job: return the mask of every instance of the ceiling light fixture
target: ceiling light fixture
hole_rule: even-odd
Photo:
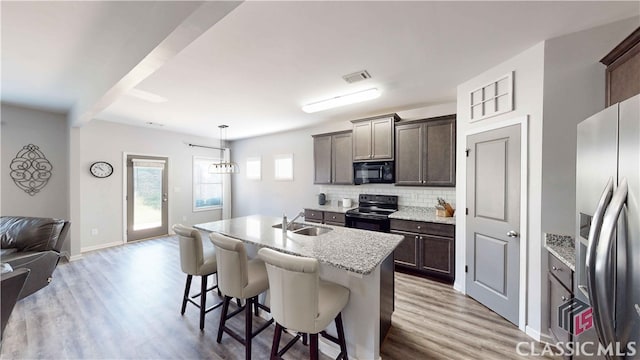
[[[303,106],[302,110],[307,113],[312,113],[324,110],[346,105],[365,101],[374,99],[380,96],[380,91],[376,88],[373,88],[361,91],[344,95],[337,96],[333,98],[312,103]]]
[[[226,125],[219,125],[220,137],[220,162],[211,164],[208,169],[208,173],[219,174],[234,174],[239,173],[239,167],[237,163],[229,161],[229,162],[224,161],[224,150],[229,150],[223,147],[224,143],[223,142],[226,137],[226,129],[229,127]],[[224,137],[222,136],[224,131]]]

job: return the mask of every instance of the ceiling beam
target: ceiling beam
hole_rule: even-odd
[[[76,103],[69,113],[68,118],[69,124],[74,127],[80,127],[88,122],[122,96],[160,68],[173,57],[180,52],[196,39],[212,27],[243,2],[241,1],[208,1],[203,3],[181,22],[147,54],[139,53],[141,49],[145,50],[145,43],[140,46],[130,46],[131,53],[123,53],[122,56],[141,59],[133,67],[127,66],[109,78],[104,79],[98,84],[93,84]]]

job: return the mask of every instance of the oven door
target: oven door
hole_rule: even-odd
[[[370,217],[365,215],[355,214],[351,214],[347,213],[345,216],[346,227],[353,228],[382,232],[390,232],[390,222],[388,218]]]

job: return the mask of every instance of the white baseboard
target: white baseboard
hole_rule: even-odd
[[[68,257],[68,261],[70,262],[78,260],[82,258],[83,257],[82,254],[78,254],[76,255],[75,255]]]
[[[340,354],[340,347],[336,344],[325,339],[320,336],[318,336],[318,347],[319,351],[331,358],[334,359]],[[350,354],[349,353],[349,358],[354,359],[352,355]]]
[[[527,325],[525,333],[530,337],[537,341],[541,341],[541,333],[538,331],[532,328]]]
[[[102,249],[121,245],[124,244],[120,241],[115,241],[117,242],[114,242],[85,247],[81,248],[81,253],[83,253]]]
[[[540,340],[538,341],[551,344],[555,344],[557,342],[550,334],[544,333],[540,333]]]

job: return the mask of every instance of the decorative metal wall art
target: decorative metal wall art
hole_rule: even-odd
[[[23,147],[12,161],[10,165],[11,170],[10,175],[16,185],[28,194],[33,196],[42,190],[47,184],[52,174],[52,164],[46,158],[42,151],[36,145],[30,144]]]

